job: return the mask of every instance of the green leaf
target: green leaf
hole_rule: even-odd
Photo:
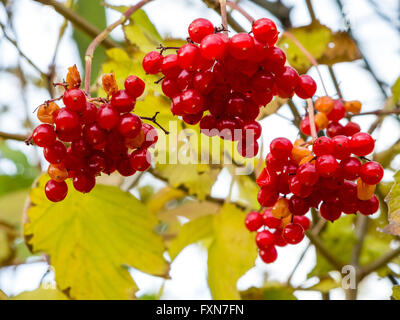
[[[69,294],[72,298],[81,299],[125,299],[132,298],[134,292],[137,288],[126,267],[131,266],[147,273],[159,276],[166,276],[170,268],[163,257],[164,247],[161,237],[152,230],[158,222],[155,216],[149,213],[146,207],[132,195],[112,186],[97,185],[89,194],[77,193],[69,183],[69,194],[63,202],[52,203],[46,199],[44,192],[44,186],[48,176],[43,176],[36,187],[31,192],[31,198],[32,204],[28,212],[29,221],[25,226],[24,232],[28,245],[32,247],[32,252],[45,252],[49,254],[51,263],[55,269],[56,279],[59,288],[64,291],[69,290]]]
[[[392,299],[396,300],[400,300],[400,286],[398,285],[394,286],[393,285],[392,292]]]
[[[322,56],[330,41],[332,36],[331,30],[317,21],[313,21],[310,25],[288,29],[288,32],[295,36],[299,42],[303,45],[312,56],[316,59],[320,58]],[[282,49],[286,51],[287,58],[290,65],[296,69],[300,73],[305,73],[312,65],[308,58],[302,52],[294,42],[284,35],[279,40],[278,44]]]
[[[352,249],[357,240],[354,232],[354,228],[353,224],[355,216],[353,215],[347,215],[332,223],[327,223],[327,227],[321,234],[321,239],[327,248],[332,254],[341,258],[344,263],[350,261]],[[316,265],[312,271],[308,275],[308,277],[316,276],[321,277],[326,277],[329,271],[334,270],[334,267],[321,255],[317,252],[317,260]]]
[[[388,206],[389,224],[382,230],[389,234],[396,235],[400,235],[400,169],[394,176],[394,180],[395,182],[385,200]]]
[[[207,215],[188,222],[183,225],[177,237],[171,241],[168,251],[172,261],[178,255],[180,251],[190,244],[200,241],[204,239],[213,235],[213,215]]]
[[[75,11],[86,20],[101,30],[104,30],[106,27],[106,20],[105,9],[102,4],[103,0],[76,0],[76,6]],[[75,27],[73,33],[73,38],[77,45],[79,52],[81,60],[82,66],[86,65],[85,64],[85,54],[86,50],[93,39]],[[95,79],[97,79],[101,64],[105,61],[106,57],[105,50],[103,47],[99,46],[96,50],[92,62],[92,66],[91,83],[93,83]]]
[[[236,285],[239,278],[245,274],[254,264],[257,255],[257,251],[253,234],[249,233],[244,225],[245,213],[232,204],[225,204],[217,215],[215,215],[213,223],[215,238],[209,249],[208,258],[208,282],[213,299],[240,299],[240,294],[237,289]]]
[[[392,100],[393,104],[396,105],[400,100],[400,78],[399,76],[393,85],[392,88],[392,95],[393,93]]]
[[[240,292],[242,300],[297,300],[293,293],[294,289],[286,285],[282,284],[278,282],[268,282],[261,288],[252,287],[244,291]]]
[[[10,300],[69,300],[67,296],[63,293],[57,289],[53,288],[47,288],[43,286],[39,287],[39,288],[32,291],[25,291],[21,293],[16,296],[10,298]]]

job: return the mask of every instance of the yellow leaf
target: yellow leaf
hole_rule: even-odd
[[[77,193],[69,183],[69,194],[63,202],[52,203],[46,199],[44,192],[44,185],[48,177],[42,176],[37,185],[31,192],[31,205],[27,213],[29,222],[25,224],[24,233],[28,244],[33,252],[45,252],[49,254],[51,263],[55,270],[57,284],[62,291],[69,291],[70,297],[78,299],[127,299],[133,297],[133,293],[137,288],[128,271],[126,266],[132,266],[144,272],[160,276],[166,276],[169,267],[163,257],[164,247],[161,237],[152,230],[158,222],[155,216],[149,213],[146,207],[132,195],[112,186],[97,185],[89,194]]]
[[[236,284],[238,279],[253,266],[257,255],[257,251],[254,238],[254,234],[251,234],[244,226],[245,213],[232,204],[226,204],[214,218],[213,224],[214,228],[215,239],[210,247],[208,257],[208,281],[211,293],[214,299],[240,299],[240,295],[237,289]]]
[[[175,199],[179,199],[183,198],[186,194],[182,191],[177,189],[175,189],[168,186],[159,191],[147,202],[147,206],[150,212],[155,213],[156,213],[163,209],[168,202]]]
[[[32,291],[25,291],[21,293],[16,296],[10,298],[10,300],[69,300],[67,296],[60,291],[54,288],[46,288],[43,286],[39,287],[39,288]]]
[[[172,260],[174,260],[181,250],[190,244],[194,243],[209,237],[213,236],[213,226],[212,228],[213,220],[213,215],[207,215],[188,222],[183,225],[177,237],[171,241],[168,251]]]
[[[355,42],[347,32],[340,31],[333,34],[322,56],[317,59],[318,63],[331,65],[336,63],[343,62],[349,62],[362,58],[361,54]]]
[[[389,213],[389,224],[382,230],[385,232],[394,235],[400,235],[400,169],[394,176],[394,180],[395,182],[385,200],[388,206]]]

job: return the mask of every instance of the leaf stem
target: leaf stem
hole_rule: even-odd
[[[135,5],[128,8],[119,19],[110,25],[104,30],[98,34],[90,44],[87,49],[85,55],[85,72],[84,89],[87,95],[90,97],[91,68],[92,64],[93,56],[95,49],[107,38],[111,31],[115,29],[118,26],[124,23],[133,13],[152,0],[142,0]]]
[[[144,120],[147,120],[152,122],[156,125],[162,130],[163,130],[164,133],[168,135],[169,133],[169,131],[164,128],[157,122],[156,118],[157,116],[160,112],[157,111],[154,115],[153,117],[145,117],[141,116],[140,118]]]

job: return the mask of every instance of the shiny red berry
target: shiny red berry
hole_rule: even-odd
[[[51,146],[56,140],[56,134],[52,125],[46,124],[42,124],[38,126],[37,126],[33,132],[32,137],[33,141],[37,146],[42,147]]]
[[[302,226],[300,224],[296,223],[289,223],[283,230],[283,237],[287,243],[292,244],[296,244],[302,241],[304,237],[304,230]]]
[[[119,113],[115,108],[108,104],[105,104],[98,109],[96,120],[97,120],[97,124],[102,128],[106,130],[109,130],[113,128],[118,124],[119,118]]]
[[[91,175],[79,174],[73,178],[73,185],[76,190],[83,193],[87,193],[91,191],[94,187],[96,182],[95,177]]]
[[[323,136],[322,137],[318,137],[313,143],[313,151],[316,156],[320,156],[328,154],[333,154],[334,152],[335,146],[331,139],[327,137]]]
[[[133,109],[135,105],[136,100],[129,94],[127,90],[119,90],[119,91],[115,93],[112,97],[110,102],[111,104],[118,112],[122,113],[131,112]]]
[[[86,107],[86,97],[83,91],[79,89],[75,88],[71,89],[66,90],[63,96],[63,101],[66,108],[76,112],[82,112]]]
[[[317,88],[317,86],[313,78],[307,75],[300,75],[299,78],[297,86],[295,87],[295,91],[296,95],[303,99],[307,99],[312,97],[315,93]]]
[[[135,99],[142,95],[145,89],[145,84],[143,80],[138,77],[134,75],[129,75],[126,79],[124,83],[124,86],[129,95]]]
[[[256,211],[252,211],[246,215],[245,224],[246,228],[250,231],[257,231],[262,225],[262,217],[260,213]]]
[[[293,145],[290,141],[290,140],[286,138],[281,137],[279,138],[275,138],[270,144],[270,151],[274,158],[279,159],[286,160],[291,154],[292,148],[293,150]]]
[[[328,177],[332,176],[334,172],[335,172],[338,166],[338,164],[334,156],[327,154],[328,155],[324,155],[317,157],[316,164],[316,168],[318,173],[323,177]]]
[[[384,174],[384,171],[381,165],[377,162],[373,161],[370,161],[365,163],[361,166],[359,174],[362,181],[367,184],[372,185],[378,184],[382,179]]]
[[[57,182],[53,180],[50,180],[46,183],[45,188],[45,192],[46,196],[50,201],[54,202],[58,202],[64,200],[68,192],[68,187],[65,181],[59,182]]]
[[[371,153],[374,149],[375,143],[375,141],[368,133],[360,132],[353,135],[350,140],[350,144],[351,152],[354,154],[358,156],[365,156]]]
[[[259,251],[259,255],[261,259],[264,263],[270,263],[274,262],[277,258],[277,251],[275,247],[276,246],[270,245],[272,246],[267,247],[262,250]]]
[[[155,51],[150,51],[144,58],[142,64],[143,68],[147,74],[156,74],[160,72],[161,66],[163,59],[163,57],[159,52]]]
[[[191,39],[192,40],[197,43],[200,43],[205,36],[209,35],[214,33],[214,27],[212,23],[208,20],[203,18],[200,18],[196,19],[189,25],[188,30],[189,35]]]
[[[267,18],[262,18],[257,20],[253,23],[252,30],[254,37],[259,41],[264,43],[268,43],[271,47],[274,45],[277,39],[278,33],[277,28],[274,22],[271,20]]]

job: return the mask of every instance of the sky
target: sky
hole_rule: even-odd
[[[400,30],[396,31],[390,23],[380,17],[369,0],[346,0],[344,8],[362,49],[379,79],[390,85],[398,78],[400,69]],[[52,9],[30,0],[18,0],[14,17],[17,39],[20,47],[43,71],[47,71],[57,39],[59,29],[64,19]],[[171,279],[165,282],[163,298],[176,299],[211,299],[207,284],[207,251],[199,245],[191,245],[182,251],[172,265],[171,272]],[[216,24],[220,23],[219,15],[207,7],[199,0],[158,0],[146,5],[145,11],[163,36],[187,38],[187,27],[192,20],[199,17],[206,17]],[[10,132],[22,132],[21,122],[25,115],[25,104],[31,112],[48,97],[47,91],[31,85],[27,87],[27,104],[23,101],[17,79],[0,71],[0,106],[7,105],[10,111],[0,116],[0,130]],[[364,69],[361,60],[353,63],[342,63],[334,66],[345,99],[357,99],[362,102],[364,111],[375,110],[382,107],[384,99],[373,80]],[[262,284],[265,276],[270,280],[285,281],[309,242],[303,241],[300,245],[279,249],[278,263],[266,265],[257,260],[255,268],[251,269],[237,284],[240,289]],[[14,295],[22,291],[35,289],[48,267],[42,263],[37,263],[33,260],[30,264],[20,267],[15,271],[10,268],[0,273],[0,286],[6,293]],[[299,131],[281,116],[273,115],[262,121],[264,145],[268,145],[274,137],[284,136],[294,141]],[[345,26],[334,0],[313,0],[316,17],[334,31],[343,30]],[[71,38],[72,28],[68,27],[66,35],[62,40],[56,62],[56,72],[62,77],[69,66],[80,63],[77,49]],[[391,284],[386,280],[378,280],[377,275],[371,275],[360,289],[359,299],[386,299],[390,296]],[[373,135],[377,139],[376,150],[381,151],[398,139],[400,132],[395,120],[387,117],[381,129]],[[131,272],[140,289],[139,294],[159,291],[165,280],[136,271]],[[284,0],[285,5],[293,6],[291,16],[294,27],[309,24],[311,20],[303,0]],[[316,252],[310,248],[292,280],[292,284],[296,286],[304,282],[307,274],[313,267]],[[0,64],[2,68],[14,66],[18,58],[15,49],[6,41],[0,39]],[[397,0],[373,0],[386,16],[394,21],[400,9]],[[226,182],[230,175],[222,173],[212,191],[214,196],[223,197],[227,195]],[[247,1],[241,1],[243,7],[255,18],[271,17],[267,12]],[[329,93],[333,96],[336,92],[326,67],[321,65],[320,69]],[[299,291],[294,294],[300,299],[320,299],[320,293]],[[363,130],[367,129],[374,117],[365,116],[356,118]],[[9,144],[26,152],[33,161],[36,155],[32,149],[27,150],[22,143],[12,142]],[[324,95],[316,70],[312,69],[308,73],[317,80],[318,88],[316,95]],[[250,23],[236,12],[232,14],[246,29],[250,30]],[[344,294],[339,288],[331,291],[331,299],[344,299]],[[0,169],[10,172],[14,169],[11,164],[0,159]],[[119,13],[108,10],[107,17],[109,23],[119,18]],[[131,0],[114,0],[106,2],[119,5],[128,5],[135,2]],[[36,71],[23,60],[22,66],[33,76],[37,76]],[[284,106],[278,112],[283,116],[291,118],[291,112]],[[111,34],[119,39],[123,38],[120,28]],[[391,180],[392,172],[385,172],[384,180]],[[0,21],[5,22],[5,14],[0,10]],[[48,274],[45,281],[52,282],[53,274]],[[32,114],[31,121],[37,123]],[[311,278],[306,284],[313,283]]]

